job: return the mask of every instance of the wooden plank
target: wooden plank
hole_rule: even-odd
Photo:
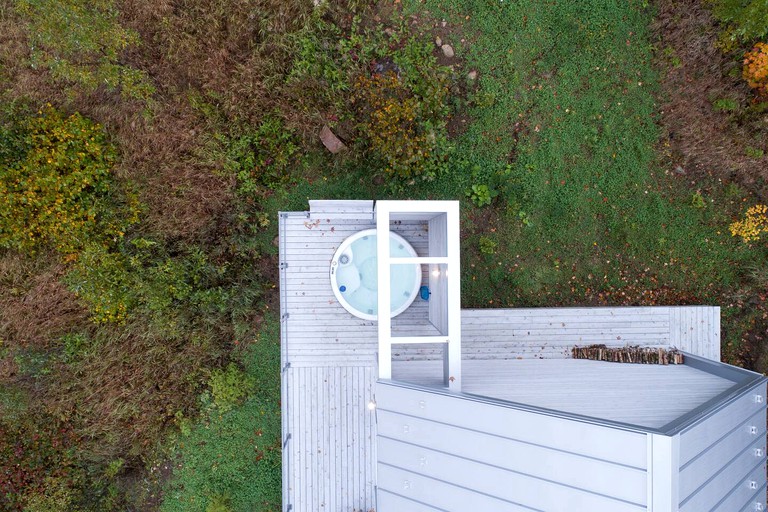
[[[744,495],[753,490],[750,485],[749,489],[740,488],[734,491],[734,493],[721,503],[713,512],[727,512],[731,510],[736,510],[737,503],[746,503],[739,512],[752,512],[760,510],[766,510],[766,485],[763,485],[751,496],[745,500]],[[765,475],[766,470],[765,464],[761,467],[756,469],[748,479],[751,481],[759,482],[759,479]]]
[[[681,500],[685,500],[723,468],[726,463],[748,446],[757,438],[764,438],[766,434],[766,414],[764,410],[760,410],[725,436],[715,442],[705,451],[681,467],[680,476],[680,494]]]
[[[369,367],[319,367],[299,368],[291,366],[286,372],[287,385],[291,399],[286,406],[291,438],[283,453],[284,469],[288,469],[285,502],[290,503],[296,511],[371,509],[374,505],[375,449],[375,424],[371,419],[374,413],[366,408],[373,395],[374,371]]]
[[[649,461],[647,494],[648,498],[648,509],[654,512],[678,512],[679,496],[679,487],[678,483],[679,473],[679,435],[671,436],[653,434],[647,435]]]
[[[406,441],[415,452],[421,453],[420,448],[447,453],[470,460],[539,479],[553,481],[573,488],[599,494],[610,495],[629,502],[645,503],[646,493],[646,471],[552,449],[548,447],[490,435],[485,433],[417,418],[379,409],[378,416],[378,437]],[[379,450],[382,455],[380,461],[394,465],[387,450],[382,450],[380,445]]]
[[[389,411],[453,425],[523,442],[538,444],[544,442],[551,448],[642,469],[646,468],[646,452],[645,435],[641,433],[615,429],[553,416],[541,415],[522,410],[487,404],[462,397],[455,397],[405,388],[380,381],[376,387],[376,398],[379,410]]]
[[[567,359],[541,360],[531,358],[523,360],[464,360],[464,390],[468,393],[588,416],[659,429],[733,386],[732,382],[688,366],[636,365]],[[396,361],[393,375],[398,380],[427,386],[439,369],[440,361]]]
[[[721,472],[717,474],[696,491],[680,503],[679,512],[699,512],[703,510],[710,510],[731,494],[733,490],[745,487],[749,489],[748,480],[754,472],[755,468],[763,468],[765,464],[765,439],[756,439],[751,445],[740,453],[726,465],[722,468]],[[764,472],[762,478],[756,481],[762,484],[765,480]],[[758,456],[754,450],[762,450],[762,454]],[[728,510],[739,510],[739,506]]]
[[[448,512],[487,511],[500,512],[546,512],[542,509],[528,507],[479,493],[475,493],[470,504],[466,503],[467,491],[465,487],[457,486],[429,478],[397,468],[380,464],[378,470],[379,494],[398,492],[410,500],[425,503],[440,510]],[[398,509],[390,510],[381,508],[380,512],[407,512],[411,509]]]
[[[445,509],[436,508],[404,497],[389,491],[379,488],[377,500],[378,510],[385,512],[389,511],[394,512],[402,511],[413,512],[445,512]]]
[[[308,200],[310,212],[315,213],[319,212],[336,213],[356,213],[360,214],[367,213],[373,213],[373,208],[374,204],[373,200]]]
[[[766,406],[765,400],[766,384],[762,383],[751,389],[739,398],[718,411],[705,421],[695,424],[681,433],[681,449],[680,462],[682,466],[686,464],[728,433],[758,412],[764,411]],[[763,398],[763,403],[756,403],[755,397],[759,393]]]
[[[708,306],[682,306],[669,308],[672,337],[670,343],[682,350],[714,360],[720,361],[720,308]]]
[[[577,510],[596,512],[638,512],[647,510],[644,503],[632,503],[562,485],[555,481],[535,478],[528,475],[505,470],[501,468],[458,457],[452,454],[428,449],[380,437],[378,449],[380,454],[379,471],[397,468],[402,476],[407,479],[410,475],[417,475],[463,488],[463,492],[455,493],[451,509],[464,511],[478,510],[477,496],[492,496],[507,502],[551,512],[563,512]],[[412,497],[411,489],[405,488],[401,491],[405,497]],[[386,489],[389,482],[380,478],[380,485]],[[431,500],[418,499],[431,504],[435,498],[434,493]],[[595,478],[610,478],[610,476],[597,474]],[[645,499],[645,487],[642,494]]]

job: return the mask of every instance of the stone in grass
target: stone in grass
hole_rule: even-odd
[[[323,144],[331,153],[335,154],[346,149],[346,145],[332,132],[328,125],[324,125],[320,133],[320,138]]]
[[[435,45],[438,47],[442,47],[442,40],[440,36],[436,36],[435,41]]]
[[[441,49],[446,58],[453,58],[455,54],[454,50],[451,45],[447,44],[442,44]]]
[[[472,81],[476,80],[478,76],[478,72],[475,70],[473,70],[468,73],[467,78],[471,81]]]

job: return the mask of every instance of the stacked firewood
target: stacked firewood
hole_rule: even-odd
[[[669,364],[684,364],[684,358],[683,353],[674,348],[670,349],[637,346],[615,347],[610,348],[605,345],[599,344],[582,347],[576,346],[572,348],[572,357],[575,359],[583,359],[612,362],[627,363],[656,364],[668,365]]]

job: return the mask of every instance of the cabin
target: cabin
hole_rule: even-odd
[[[281,212],[279,217],[284,512],[582,511],[587,512],[742,512],[766,509],[766,377],[720,362],[719,308],[710,306],[585,308],[465,309],[460,308],[459,207],[455,201],[310,201],[307,212]],[[636,364],[573,359],[572,347],[594,344],[618,348],[632,346],[682,350],[683,364]]]

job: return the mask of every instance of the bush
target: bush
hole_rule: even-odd
[[[221,412],[229,411],[247,397],[253,390],[253,380],[241,371],[234,363],[230,363],[224,370],[218,369],[213,371],[209,383],[213,397],[214,403]]]
[[[219,314],[226,308],[229,296],[223,285],[223,279],[228,267],[214,264],[201,250],[193,247],[177,257],[170,257],[157,243],[142,238],[132,239],[131,244],[120,244],[117,250],[110,250],[98,245],[91,245],[86,248],[66,278],[71,290],[87,304],[93,320],[96,324],[110,323],[123,324],[132,313],[145,312],[158,318],[174,316],[177,310],[186,310],[192,315]]]
[[[0,419],[0,487],[0,510],[14,511],[23,509],[27,501],[33,506],[33,510],[53,510],[53,505],[65,503],[69,505],[75,500],[76,494],[72,489],[77,486],[78,473],[70,451],[76,443],[75,436],[68,426],[46,415],[38,414],[28,414],[7,423]],[[68,507],[55,509],[65,511]]]
[[[431,53],[430,46],[411,39],[401,48],[393,52],[391,59],[383,58],[372,64],[377,71],[372,75],[362,75],[357,78],[352,99],[362,120],[360,128],[374,157],[383,161],[386,173],[392,176],[404,178],[418,177],[429,180],[434,179],[445,164],[449,151],[446,126],[450,109],[448,105],[450,78],[447,68],[438,65]]]
[[[768,11],[764,0],[715,0],[713,6],[713,12],[718,19],[727,25],[725,37],[733,41],[751,42],[755,40],[763,38],[768,35]]]
[[[733,222],[730,226],[730,231],[733,236],[740,236],[745,243],[748,242],[758,240],[762,234],[768,232],[768,206],[759,204],[753,206],[748,209],[743,220]]]
[[[235,176],[238,181],[238,192],[245,195],[251,195],[266,188],[276,188],[288,182],[290,165],[294,162],[294,156],[299,149],[292,132],[288,130],[280,119],[274,116],[268,116],[256,130],[250,129],[241,134],[230,137],[219,136],[216,141],[218,147],[213,150],[224,157],[224,171]]]
[[[18,4],[18,10],[28,20],[30,41],[32,45],[32,64],[50,69],[54,78],[77,84],[90,91],[105,85],[108,90],[119,90],[123,96],[147,101],[155,91],[145,72],[121,64],[121,54],[129,47],[139,44],[138,34],[121,26],[118,20],[118,12],[111,0],[71,0],[64,2],[53,0],[21,0]]]
[[[751,88],[756,89],[759,93],[768,94],[768,44],[764,43],[757,43],[752,51],[746,53],[744,57],[743,68],[743,76]]]
[[[116,159],[116,150],[107,140],[100,126],[76,113],[66,117],[49,105],[32,116],[24,118],[15,113],[6,114],[4,134],[7,138],[0,151],[0,197],[4,198],[0,205],[0,246],[30,253],[50,244],[63,254],[74,259],[89,241],[99,242],[122,237],[127,226],[138,220],[138,205],[130,202],[129,211],[115,216],[111,171]]]

